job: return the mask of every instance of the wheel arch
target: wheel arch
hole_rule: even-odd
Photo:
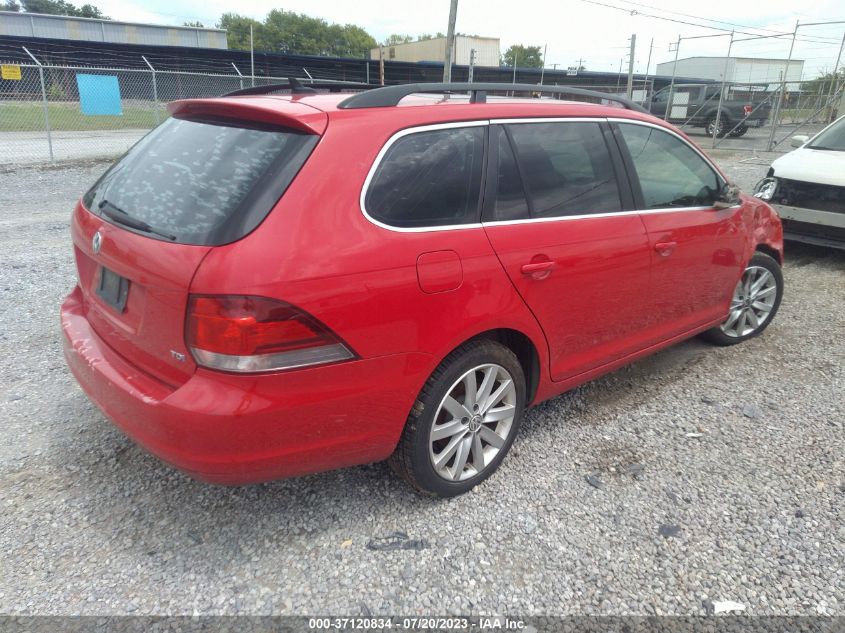
[[[783,263],[782,258],[782,253],[776,249],[769,245],[764,243],[758,243],[755,248],[755,252],[760,252],[770,256],[780,265],[784,264]]]
[[[529,336],[517,330],[509,328],[497,328],[482,332],[461,343],[457,348],[472,340],[485,339],[492,340],[505,346],[515,354],[521,365],[526,378],[526,402],[529,407],[536,397],[541,375],[540,356],[536,346]]]

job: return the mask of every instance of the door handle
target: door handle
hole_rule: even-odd
[[[543,261],[539,262],[535,262],[524,264],[521,268],[522,275],[530,276],[535,279],[545,279],[555,267],[556,265],[554,261]]]
[[[677,241],[668,241],[664,242],[657,242],[654,246],[655,251],[660,255],[664,257],[670,256],[674,251],[677,245]]]

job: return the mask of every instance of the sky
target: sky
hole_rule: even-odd
[[[673,60],[676,39],[682,38],[679,57],[726,55],[731,29],[747,33],[735,35],[737,41],[756,34],[791,33],[797,21],[804,23],[843,21],[839,24],[800,27],[792,58],[805,60],[804,79],[809,79],[834,68],[845,28],[845,7],[840,0],[814,0],[805,4],[790,0],[589,0],[524,0],[505,2],[494,0],[458,0],[457,32],[500,38],[502,53],[512,44],[547,46],[546,67],[584,65],[587,70],[617,71],[621,65],[627,70],[630,35],[636,33],[635,72],[645,72],[651,51],[650,72],[654,72],[655,63]],[[110,17],[121,20],[173,24],[197,20],[212,27],[223,12],[232,11],[261,20],[273,8],[304,13],[332,22],[358,24],[381,42],[392,33],[413,34],[446,32],[450,0],[251,0],[241,5],[221,0],[89,0]],[[738,41],[733,45],[732,56],[786,58],[789,52],[790,37]],[[717,37],[697,38],[722,33]]]

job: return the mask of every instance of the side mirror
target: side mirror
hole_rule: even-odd
[[[735,184],[727,182],[722,188],[719,196],[713,204],[713,208],[719,210],[726,209],[741,203],[740,194],[740,189]]]
[[[806,144],[810,137],[807,135],[796,135],[791,138],[791,146],[794,148],[798,148]]]

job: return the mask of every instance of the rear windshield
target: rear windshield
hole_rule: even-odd
[[[108,170],[84,197],[83,201],[88,209],[112,222],[155,238],[187,244],[218,245],[234,241],[251,232],[266,216],[281,196],[305,161],[318,140],[317,136],[287,129],[222,120],[170,118],[142,139]]]

